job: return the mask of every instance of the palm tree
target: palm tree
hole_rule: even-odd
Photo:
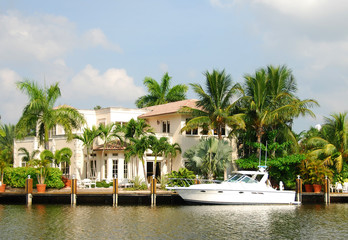
[[[32,159],[29,163],[30,166],[37,167],[38,172],[37,175],[38,183],[40,184],[44,184],[46,176],[48,175],[49,168],[51,163],[52,163],[54,158],[54,154],[50,151],[49,150],[45,150],[40,153],[40,158],[38,159]]]
[[[198,169],[211,180],[215,177],[223,172],[225,168],[226,163],[231,160],[232,155],[232,150],[227,141],[217,139],[212,137],[206,139],[202,139],[201,142],[192,148],[185,152],[184,157],[189,160],[189,164],[194,171]]]
[[[83,145],[86,149],[87,157],[87,164],[86,174],[87,176],[88,166],[89,162],[90,164],[89,158],[91,149],[93,151],[92,147],[93,147],[94,140],[99,136],[99,129],[94,126],[93,125],[92,129],[86,128],[83,130],[83,134],[81,135],[74,135],[74,139],[80,140],[83,144]]]
[[[171,162],[170,167],[170,172],[172,172],[173,159],[175,159],[177,155],[178,151],[180,154],[182,151],[182,150],[179,144],[178,143],[174,143],[172,144],[168,143],[166,148],[165,149],[165,154],[164,152],[166,159],[169,155],[170,157]]]
[[[245,95],[242,99],[247,110],[247,117],[250,121],[250,125],[256,132],[257,143],[261,144],[262,137],[265,133],[268,127],[275,127],[281,125],[287,125],[287,131],[291,129],[292,120],[301,115],[303,116],[308,114],[313,117],[315,117],[314,113],[309,108],[319,104],[314,100],[310,99],[302,100],[298,99],[294,94],[297,88],[292,72],[286,66],[274,67],[270,65],[265,69],[257,70],[254,75],[245,75]],[[289,135],[293,132],[288,131]]]
[[[140,137],[150,133],[150,134],[154,134],[153,130],[149,124],[148,125],[144,119],[139,119],[135,120],[132,118],[127,124],[124,130],[125,132],[124,137],[127,139],[135,138],[136,139],[140,138]]]
[[[34,159],[35,159],[37,154],[41,152],[38,150],[34,150],[33,152],[29,153],[29,152],[26,148],[22,147],[18,149],[18,151],[23,153],[24,155],[21,160],[28,163],[29,162]]]
[[[136,106],[139,108],[147,107],[157,105],[178,101],[186,99],[186,93],[188,89],[187,85],[182,84],[176,85],[170,89],[170,83],[171,77],[166,73],[165,73],[160,83],[150,77],[146,77],[144,80],[144,85],[147,87],[149,94],[141,97],[136,100]]]
[[[11,124],[5,124],[0,126],[0,132],[4,133],[2,134],[4,135],[0,135],[0,149],[2,149],[2,151],[5,151],[9,158],[8,161],[9,163],[13,163],[13,149],[15,134],[15,126]]]
[[[348,125],[347,112],[343,113],[333,114],[332,113],[331,118],[325,118],[325,123],[322,127],[320,132],[322,136],[321,137],[315,136],[308,140],[308,145],[312,146],[312,150],[308,155],[316,158],[323,159],[326,165],[331,165],[335,164],[335,167],[338,172],[341,172],[343,164],[343,162],[348,160]]]
[[[145,153],[149,147],[149,140],[147,136],[143,136],[138,139],[134,138],[132,138],[130,139],[131,143],[126,148],[126,153],[125,155],[126,161],[129,161],[130,157],[134,156],[139,160],[142,162],[144,176],[146,184],[148,183],[146,175],[145,162],[144,157]],[[137,161],[137,162],[136,169],[137,175],[138,177],[139,161]]]
[[[213,70],[213,73],[205,72],[207,92],[204,90],[200,84],[190,84],[199,97],[197,104],[198,109],[186,107],[182,108],[181,113],[188,113],[193,115],[193,119],[188,121],[182,131],[193,129],[200,127],[205,128],[207,127],[216,131],[219,139],[222,139],[222,132],[226,125],[244,129],[245,125],[243,118],[243,114],[233,114],[232,111],[235,104],[232,104],[232,99],[240,89],[239,84],[232,85],[231,76],[225,73],[225,70],[221,71]]]
[[[17,87],[29,97],[29,102],[24,108],[22,116],[16,126],[16,135],[18,138],[22,138],[28,135],[28,133],[34,129],[36,130],[36,136],[38,136],[40,140],[40,144],[44,144],[45,150],[49,149],[48,141],[49,139],[49,131],[57,125],[61,125],[63,127],[68,140],[72,140],[73,137],[72,130],[80,128],[85,122],[84,117],[74,108],[67,106],[62,106],[54,108],[57,99],[61,96],[61,92],[57,82],[48,88],[42,88],[34,82],[26,80],[21,82],[17,82]]]
[[[109,123],[111,124],[103,125],[105,124],[100,124],[98,130],[99,128],[99,137],[102,139],[103,143],[102,158],[104,158],[104,155],[105,149],[108,143],[112,140],[113,136],[113,131],[115,124],[113,123]]]
[[[148,137],[149,141],[149,149],[153,152],[151,153],[155,156],[154,167],[154,174],[156,177],[156,168],[157,160],[158,156],[162,156],[165,152],[168,147],[169,142],[167,137],[161,137],[159,140],[156,136],[152,136],[152,135]]]

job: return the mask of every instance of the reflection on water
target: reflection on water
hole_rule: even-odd
[[[34,205],[30,208],[22,205],[0,205],[0,213],[1,239],[131,239],[330,239],[347,239],[348,233],[348,204],[331,204],[330,206],[320,205],[286,206],[161,206],[152,208],[145,206],[120,206],[116,208],[108,206],[80,206],[72,207],[65,205]]]

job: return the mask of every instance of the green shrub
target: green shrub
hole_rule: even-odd
[[[33,180],[33,186],[35,187],[38,182],[37,177],[37,169],[29,167],[18,167],[16,168],[5,168],[4,182],[10,186],[16,188],[21,188],[25,187],[25,182],[28,177],[29,174]],[[49,168],[48,174],[46,178],[45,183],[46,184],[48,188],[55,188],[59,189],[64,187],[64,184],[61,178],[62,174],[61,170],[57,168]]]
[[[168,181],[168,186],[188,186],[193,184],[196,177],[193,172],[185,168],[181,168],[177,171],[172,171],[171,173],[167,174],[169,180]]]
[[[113,185],[112,181],[111,183],[106,183],[106,181],[104,180],[100,182],[96,182],[96,187],[105,188],[109,188],[110,186],[114,186]]]
[[[299,175],[299,165],[306,157],[302,154],[296,154],[267,160],[267,168],[269,175],[275,182],[279,183],[279,181],[283,181],[285,186],[288,188],[295,188],[297,175]],[[258,170],[259,160],[257,157],[253,156],[248,158],[236,160],[238,167],[242,169],[254,170]],[[261,164],[265,163],[262,159]]]

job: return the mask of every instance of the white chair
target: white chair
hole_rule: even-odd
[[[335,186],[336,192],[341,192],[339,191],[343,192],[343,188],[341,183],[337,182],[336,182]]]
[[[88,179],[84,179],[83,178],[82,183],[85,189],[86,188],[91,188],[92,182],[92,180]]]
[[[348,191],[348,182],[344,182],[342,192],[347,193]]]

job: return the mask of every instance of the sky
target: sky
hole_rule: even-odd
[[[223,70],[230,74],[234,82],[242,83],[244,74],[253,74],[256,70],[269,65],[285,65],[291,69],[297,81],[299,99],[316,99],[321,106],[312,109],[317,118],[301,117],[294,122],[294,131],[299,132],[317,124],[323,124],[324,118],[333,113],[348,111],[348,1],[344,0],[167,0],[109,0],[97,1],[87,0],[61,1],[31,0],[0,0],[0,108],[1,122],[16,124],[28,100],[26,96],[16,88],[16,82],[26,79],[34,80],[44,87],[59,81],[62,95],[57,101],[57,105],[66,104],[79,109],[92,109],[96,106],[135,108],[134,100],[147,93],[143,83],[144,78],[148,76],[160,81],[164,73],[168,72],[172,79],[171,85],[197,83],[204,85],[205,79],[203,73],[214,69]],[[190,87],[187,98],[198,98]]]

